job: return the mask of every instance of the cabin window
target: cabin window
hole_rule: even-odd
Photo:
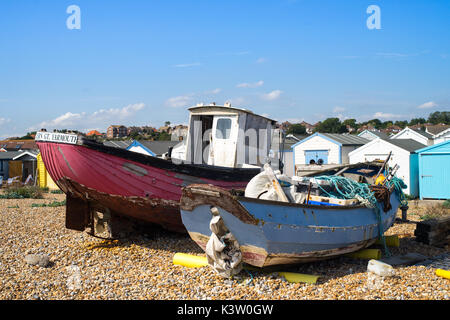
[[[218,119],[216,127],[216,138],[219,139],[229,139],[231,130],[231,119],[227,118],[221,118],[219,119]]]

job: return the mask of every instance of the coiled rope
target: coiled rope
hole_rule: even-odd
[[[319,183],[318,186],[328,197],[342,199],[357,199],[366,207],[374,209],[378,223],[378,235],[383,244],[385,255],[389,257],[391,255],[386,244],[382,225],[381,212],[375,193],[370,188],[368,184],[364,183],[359,183],[349,178],[338,176],[318,176],[314,179],[319,180],[327,181],[334,187],[334,191],[326,191]],[[391,180],[386,182],[387,187],[389,188],[394,185],[395,190],[400,196],[402,204],[407,200],[402,190],[406,186],[402,180],[394,176]]]

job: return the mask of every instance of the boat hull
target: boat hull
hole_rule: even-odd
[[[183,222],[191,237],[204,250],[211,234],[209,223],[212,217],[211,207],[217,208],[226,226],[239,242],[244,262],[255,266],[262,267],[273,265],[302,263],[330,258],[359,250],[374,243],[379,236],[378,219],[374,210],[365,207],[300,205],[231,196],[229,192],[208,186],[192,186],[184,189],[181,201],[181,215]],[[393,223],[400,201],[395,193],[390,196],[392,208],[386,212],[380,209],[382,229],[384,233]],[[200,195],[196,192],[210,191],[210,195]],[[216,192],[219,196],[220,201],[216,200],[212,192]]]
[[[217,185],[227,189],[234,189],[245,188],[248,182],[260,170],[250,169],[238,169],[182,164],[178,165],[169,161],[116,148],[104,146],[97,143],[69,144],[37,141],[45,166],[55,183],[66,193],[68,198],[75,199],[88,203],[88,209],[92,208],[108,210],[112,213],[147,222],[158,224],[169,230],[179,232],[186,232],[181,219],[179,209],[179,202],[181,195],[181,188],[192,183],[205,183]],[[70,214],[71,219],[80,220],[72,223],[66,219],[66,226],[77,225],[74,229],[80,230],[87,226],[87,213],[78,208],[87,208],[81,204],[76,205],[77,209],[72,211],[69,204],[77,201],[68,201],[67,210]],[[77,211],[81,211],[77,219]]]

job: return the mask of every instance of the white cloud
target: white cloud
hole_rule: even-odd
[[[246,100],[242,97],[238,97],[236,98],[228,99],[227,102],[231,103],[232,106],[238,106],[242,105],[245,101]]]
[[[390,113],[376,112],[373,116],[374,118],[385,119],[403,118],[405,118],[405,116],[403,115],[394,114]]]
[[[237,85],[238,88],[254,88],[262,86],[264,83],[264,81],[262,80],[259,81],[254,83],[242,83]]]
[[[237,56],[246,55],[250,54],[250,51],[237,51],[235,52],[221,52],[216,54],[219,55],[226,55]]]
[[[0,125],[2,125],[10,122],[10,119],[2,118],[1,116],[0,121]]]
[[[204,94],[217,94],[221,92],[222,90],[221,88],[217,88],[209,91],[205,91]]]
[[[74,113],[68,112],[52,120],[41,122],[40,127],[45,128],[49,127],[54,128],[71,127],[82,119],[86,118],[86,113]]]
[[[333,113],[337,113],[345,111],[346,109],[342,107],[338,106],[336,106],[335,108],[334,106]]]
[[[193,95],[191,94],[188,95],[178,96],[170,98],[166,101],[166,105],[170,107],[183,107],[191,103]]]
[[[376,53],[377,56],[379,56],[387,58],[393,58],[397,57],[398,58],[403,57],[407,57],[411,55],[409,54],[397,53]]]
[[[166,106],[174,108],[183,107],[194,104],[194,99],[198,99],[200,101],[206,96],[215,95],[223,91],[222,90],[221,88],[216,88],[216,89],[204,91],[203,92],[193,93],[172,97],[167,99],[165,103]]]
[[[77,113],[68,112],[54,119],[42,122],[27,129],[30,130],[35,130],[45,128],[48,130],[57,129],[64,129],[85,130],[92,127],[99,128],[105,128],[111,124],[128,119],[134,116],[137,112],[145,107],[145,103],[139,103],[137,104],[131,104],[121,108],[101,109],[90,114],[85,112]]]
[[[300,123],[306,120],[303,118],[289,118],[284,120],[281,122],[287,121],[293,124]]]
[[[338,56],[338,58],[347,59],[359,59],[360,57],[361,56],[351,55],[348,55],[344,56]]]
[[[265,62],[268,60],[266,58],[260,57],[262,58],[258,58],[256,61],[256,63],[260,64]]]
[[[426,109],[435,107],[438,105],[435,102],[431,101],[429,102],[427,102],[417,107],[419,109]]]
[[[428,54],[432,51],[429,50],[424,50],[424,51],[413,53],[404,53],[386,52],[376,53],[376,55],[381,57],[388,58],[399,58],[414,57],[423,55]]]
[[[121,109],[118,108],[114,109],[112,108],[107,110],[103,109],[97,111],[92,114],[93,117],[98,120],[103,119],[109,119],[113,117],[116,118],[120,119],[124,119],[129,117],[133,115],[138,111],[143,109],[146,105],[143,103],[137,103],[139,104],[135,104],[129,105]]]
[[[179,64],[171,66],[173,67],[180,68],[185,68],[190,67],[199,66],[202,64],[198,62],[194,62],[196,63]]]
[[[281,90],[274,90],[269,93],[265,94],[263,94],[262,98],[265,100],[275,100],[279,98],[282,92]]]

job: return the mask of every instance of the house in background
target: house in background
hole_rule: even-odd
[[[402,179],[408,187],[403,192],[417,198],[419,194],[418,161],[418,156],[415,151],[426,146],[412,139],[385,139],[377,138],[349,153],[349,159],[351,164],[362,162],[378,160],[384,161],[388,156],[391,151],[392,153],[389,162],[389,166],[392,168],[395,164],[399,164],[399,168],[395,175]]]
[[[156,157],[162,157],[165,153],[169,152],[169,148],[172,148],[179,144],[179,141],[151,141],[143,140],[139,141],[135,140],[125,149],[127,150],[139,153]]]
[[[429,125],[424,125],[425,129],[425,131],[429,133],[434,136],[450,128],[450,125],[442,124],[433,125],[431,124],[427,124]]]
[[[425,126],[427,133],[431,134],[434,140],[434,144],[438,144],[445,141],[449,141],[450,139],[450,125],[449,125],[440,124],[440,125]]]
[[[379,138],[383,139],[387,139],[389,138],[388,134],[385,133],[380,131],[372,130],[368,130],[366,129],[358,134],[359,137],[362,137],[368,140],[373,140]]]
[[[35,140],[2,140],[4,141],[0,141],[0,148],[5,150],[8,151],[14,151],[27,150],[34,151],[38,150],[37,144],[36,144]]]
[[[178,125],[174,127],[173,126],[171,133],[171,141],[181,141],[186,139],[188,131],[188,126],[182,125]]]
[[[108,139],[125,137],[128,136],[128,132],[127,127],[126,127],[122,125],[112,125],[107,128],[107,137]]]
[[[417,150],[419,165],[419,191],[420,199],[428,198],[431,199],[450,199],[450,141],[445,141],[440,143]]]
[[[433,136],[434,140],[434,144],[438,144],[446,141],[450,141],[450,126],[449,128],[440,132]]]
[[[390,139],[412,139],[426,146],[434,145],[433,144],[433,136],[425,131],[421,130],[413,129],[407,127],[402,130],[396,134],[390,137]]]
[[[305,171],[318,170],[342,164],[346,164],[349,163],[348,154],[352,151],[369,142],[367,139],[353,135],[345,134],[316,133],[304,139],[303,139],[292,146],[293,152],[294,166],[296,174],[300,171]]]
[[[10,178],[18,177],[18,180],[24,183],[30,174],[34,181],[36,176],[37,162],[37,156],[38,152],[32,151],[26,150],[28,151],[18,151],[0,152],[0,176],[2,176],[4,181]]]
[[[93,130],[89,131],[87,134],[86,132],[86,136],[90,137],[93,136],[99,136],[97,137],[103,136],[103,134],[96,130]]]
[[[318,124],[312,125],[304,121],[303,120],[300,124],[305,127],[307,135],[308,134],[312,134],[314,130],[317,125]]]

